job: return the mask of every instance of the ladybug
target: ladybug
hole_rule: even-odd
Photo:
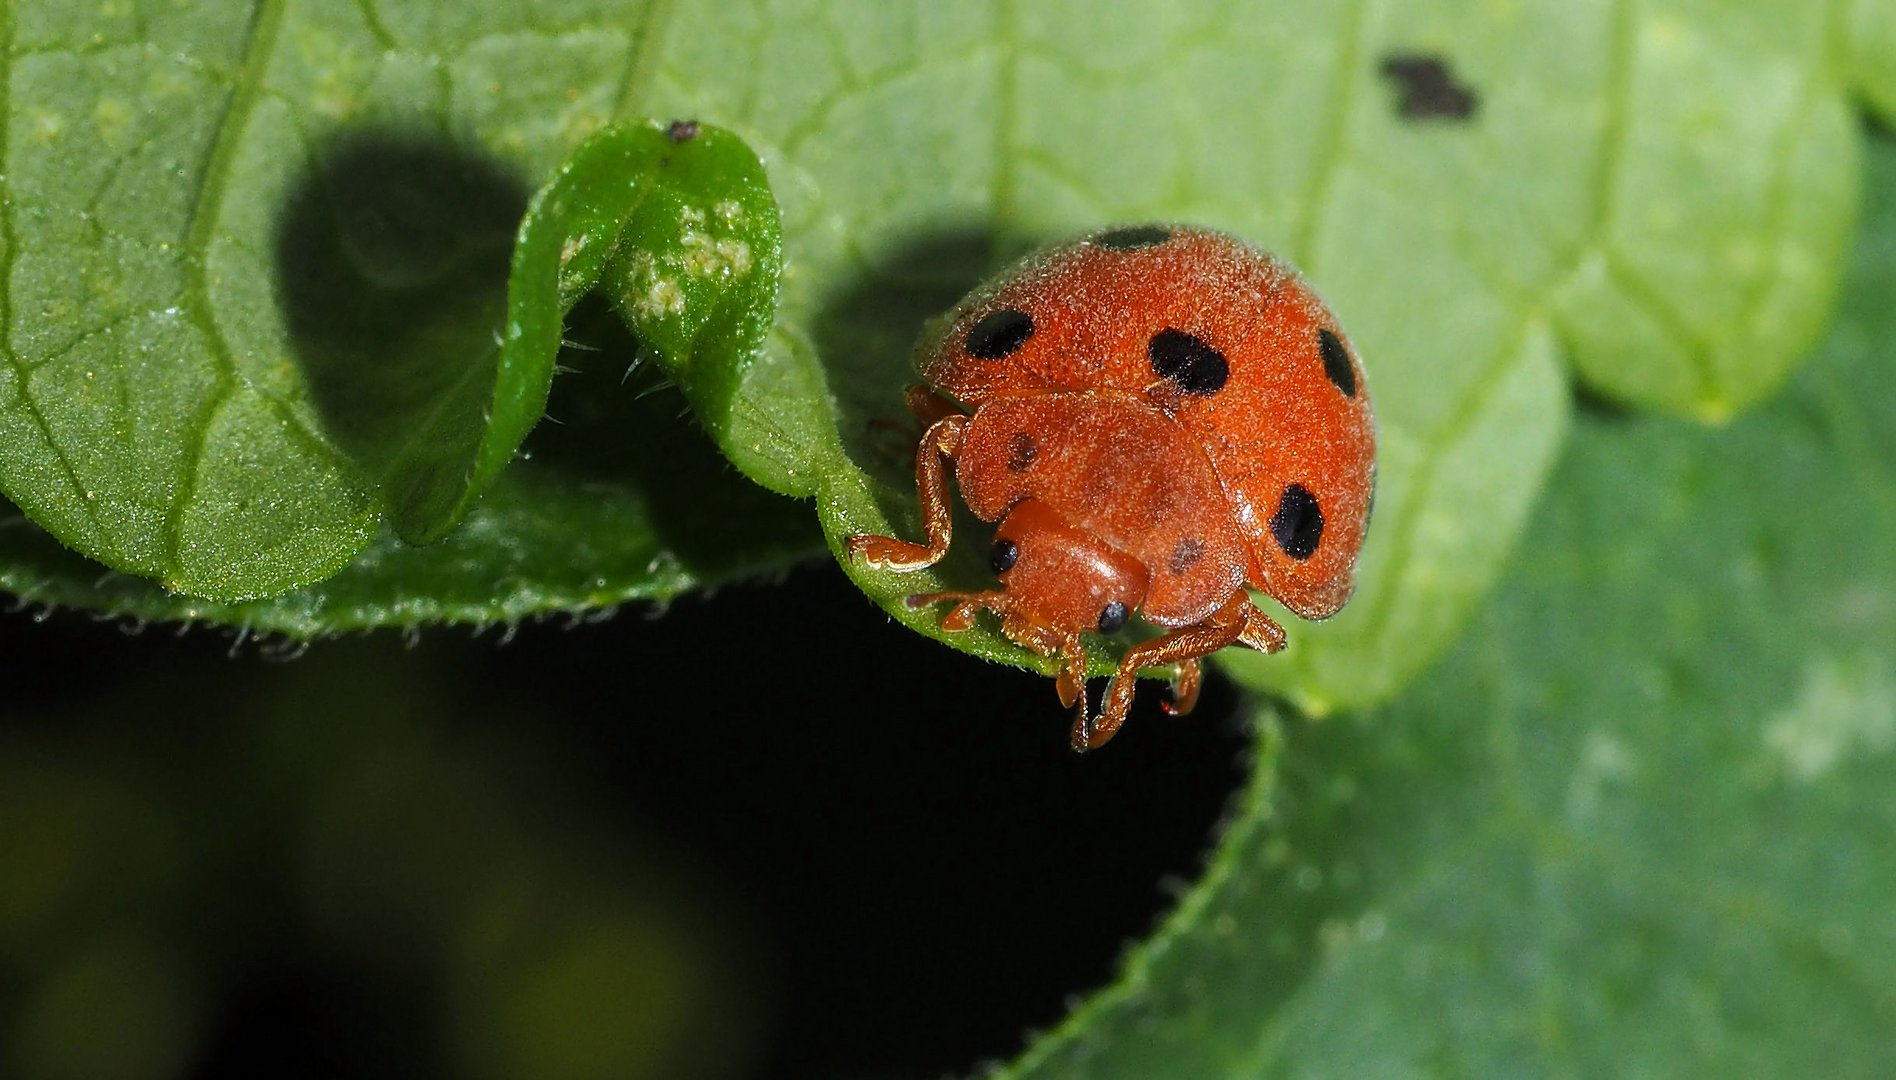
[[[1252,605],[1247,589],[1262,590],[1304,619],[1327,619],[1349,599],[1371,509],[1375,469],[1375,427],[1362,365],[1331,311],[1289,265],[1223,232],[1147,223],[1107,229],[1029,257],[980,287],[924,331],[915,359],[925,385],[909,390],[908,406],[925,427],[915,461],[925,543],[861,534],[846,540],[850,555],[873,567],[907,572],[930,567],[944,557],[952,539],[948,463],[972,514],[998,526],[987,560],[1000,585],[990,592],[913,594],[909,606],[952,603],[940,625],[951,632],[969,628],[983,608],[997,614],[1006,637],[1061,665],[1055,688],[1063,706],[1079,710],[1071,734],[1076,751],[1100,747],[1123,725],[1141,669],[1174,666],[1173,714],[1191,710],[1202,680],[1199,658],[1234,642],[1270,654],[1286,647],[1283,627]],[[1127,650],[1095,718],[1086,712],[1084,634],[1118,634],[1137,616],[1164,632]]]

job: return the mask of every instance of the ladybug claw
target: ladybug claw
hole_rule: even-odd
[[[1062,705],[1068,708],[1073,708],[1083,697],[1084,682],[1073,677],[1071,670],[1063,670],[1056,678],[1056,692]]]
[[[1162,709],[1169,715],[1185,715],[1192,711],[1198,698],[1202,680],[1202,667],[1196,658],[1179,662],[1170,698],[1161,702]]]
[[[1095,735],[1095,719],[1089,715],[1084,702],[1082,702],[1072,727],[1070,743],[1073,751],[1083,753],[1094,748],[1093,739]]]
[[[1287,635],[1281,626],[1258,609],[1251,607],[1244,612],[1244,619],[1238,639],[1239,643],[1267,655],[1283,651],[1287,645]]]

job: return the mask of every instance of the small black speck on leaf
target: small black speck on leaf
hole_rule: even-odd
[[[666,133],[668,138],[675,143],[683,143],[696,138],[700,132],[700,124],[694,120],[674,120],[669,125]]]
[[[1474,90],[1458,82],[1445,60],[1438,56],[1416,53],[1400,53],[1386,56],[1379,67],[1382,74],[1398,91],[1397,112],[1406,121],[1468,121],[1478,112],[1479,100]]]

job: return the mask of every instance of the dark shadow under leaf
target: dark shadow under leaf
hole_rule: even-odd
[[[276,252],[286,326],[326,431],[356,462],[365,480],[380,490],[390,520],[404,533],[421,532],[462,497],[464,473],[487,424],[513,244],[529,195],[524,183],[497,159],[425,133],[370,130],[350,133],[319,148],[311,168],[291,192],[279,223]]]

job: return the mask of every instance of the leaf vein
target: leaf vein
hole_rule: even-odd
[[[210,248],[214,238],[234,160],[244,129],[263,91],[265,76],[285,10],[285,0],[260,0],[253,17],[241,67],[198,182],[199,197],[193,211],[184,246],[186,277],[182,306],[202,334],[218,373],[218,382],[197,418],[206,422],[202,429],[193,430],[172,502],[165,515],[165,560],[174,571],[184,546],[183,525],[185,507],[196,487],[209,431],[209,420],[226,397],[237,368],[233,354],[212,309],[209,275]]]
[[[1342,33],[1336,52],[1336,70],[1333,88],[1329,98],[1334,104],[1322,124],[1323,137],[1304,192],[1301,218],[1292,244],[1293,260],[1307,276],[1316,277],[1315,255],[1323,208],[1334,193],[1336,175],[1348,153],[1348,124],[1355,105],[1357,73],[1369,0],[1354,0],[1345,14]]]
[[[1005,225],[1016,214],[1017,178],[1012,164],[1012,154],[1022,143],[1022,114],[1019,104],[1020,65],[1022,38],[1013,0],[997,0],[992,10],[994,29],[992,37],[1000,49],[996,62],[996,110],[990,200],[989,263],[998,263],[1003,254]]]
[[[4,69],[0,69],[0,250],[4,261],[0,263],[0,349],[15,377],[18,403],[45,444],[70,488],[76,504],[90,523],[100,554],[122,559],[114,549],[111,540],[68,455],[55,438],[50,425],[29,391],[29,369],[13,344],[14,327],[11,290],[20,252],[14,201],[10,192],[11,146],[9,138],[12,77],[15,57],[12,51],[14,5],[0,5],[0,60],[4,60]],[[17,503],[45,505],[43,500],[25,500],[22,491],[10,490],[5,493]]]
[[[644,9],[644,16],[634,30],[621,80],[614,93],[615,115],[622,122],[634,115],[634,97],[648,89],[661,52],[660,46],[673,9],[672,0],[649,0]]]
[[[1779,126],[1770,156],[1771,171],[1765,195],[1765,219],[1762,233],[1781,254],[1788,245],[1790,233],[1787,223],[1790,199],[1790,164],[1798,138],[1804,131],[1810,117],[1830,96],[1826,91],[1839,94],[1841,90],[1827,74],[1832,70],[1827,55],[1820,55],[1809,66],[1796,103]],[[1783,277],[1783,259],[1772,259],[1767,269],[1746,283],[1734,327],[1744,328],[1753,325],[1776,285]],[[1830,38],[1826,38],[1821,53],[1827,54]]]
[[[795,158],[803,143],[824,132],[831,116],[837,108],[851,100],[900,83],[906,80],[956,68],[973,60],[992,49],[991,43],[978,42],[970,46],[930,58],[927,62],[911,65],[894,65],[880,69],[860,80],[843,80],[808,105],[802,118],[789,127],[775,145],[787,156]]]
[[[400,43],[387,26],[377,9],[375,0],[356,0],[356,6],[370,34],[385,51],[392,52],[400,49]]]
[[[1477,423],[1507,374],[1521,356],[1538,317],[1531,314],[1523,318],[1458,402],[1458,407],[1444,422],[1426,435],[1424,456],[1415,469],[1399,522],[1394,523],[1386,580],[1403,581],[1413,552],[1413,539],[1419,532],[1419,517],[1432,503],[1430,492],[1437,479],[1441,461]],[[1387,626],[1391,609],[1397,601],[1399,590],[1387,589],[1375,593],[1368,625]]]

